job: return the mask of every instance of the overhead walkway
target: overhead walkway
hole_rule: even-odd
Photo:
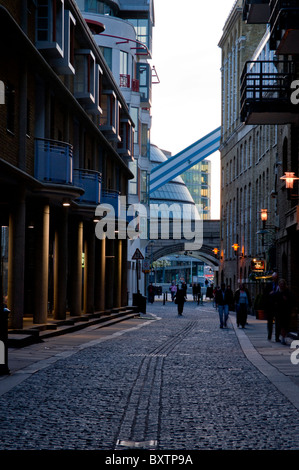
[[[221,127],[219,127],[176,155],[152,169],[150,177],[150,186],[149,190],[150,194],[186,171],[218,150],[220,146],[221,131]]]

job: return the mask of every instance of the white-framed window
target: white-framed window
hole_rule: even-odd
[[[64,52],[64,0],[37,0],[37,17],[36,40],[37,48],[45,51],[49,51],[52,56],[63,57]]]
[[[89,100],[95,103],[96,87],[96,71],[97,69],[96,64],[95,57],[92,51],[88,49],[81,49],[75,51],[75,71],[76,69],[74,84],[74,93],[76,98],[84,101]]]

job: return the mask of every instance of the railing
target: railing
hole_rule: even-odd
[[[84,169],[74,169],[74,185],[83,188],[85,192],[80,198],[79,201],[82,203],[86,203],[98,205],[101,201],[101,174],[96,171]]]
[[[132,90],[133,92],[137,92],[138,93],[140,89],[139,80],[137,79],[132,79]]]
[[[103,190],[102,188],[101,195],[101,202],[103,205],[107,204],[111,205],[114,209],[115,213],[115,218],[116,216],[117,218],[120,213],[120,192],[116,190],[107,189]]]
[[[120,87],[130,88],[130,75],[124,74],[120,74]]]
[[[298,18],[299,20],[299,8],[297,0],[271,0],[270,3],[271,14],[269,19],[271,35],[270,40],[270,49],[276,50],[277,46],[276,42],[282,40],[282,32],[289,30],[299,30]],[[294,40],[297,42],[297,39]]]
[[[39,181],[58,184],[72,184],[72,179],[73,173],[72,169],[73,155],[73,149],[70,144],[58,141],[47,139],[41,139],[37,138],[35,141],[35,176]]]
[[[295,63],[291,61],[278,61],[274,62],[270,61],[253,61],[245,64],[241,78],[241,94],[240,98],[241,106],[241,117],[243,117],[249,104],[254,104],[285,103],[287,107],[291,104],[290,98],[291,92],[291,84],[295,77]]]

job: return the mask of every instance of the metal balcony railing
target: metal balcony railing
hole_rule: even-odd
[[[291,84],[295,77],[295,63],[291,61],[279,61],[275,62],[269,61],[250,61],[245,64],[241,78],[240,102],[241,106],[241,120],[245,121],[249,113],[265,111],[267,107],[269,112],[274,111],[284,110],[289,112],[292,108],[290,96],[291,94]]]
[[[72,184],[73,173],[72,169],[73,161],[73,149],[70,144],[54,140],[37,138],[35,141],[35,176],[39,181],[57,184]]]
[[[102,189],[101,194],[101,204],[106,205],[104,204],[108,204],[111,205],[114,209],[116,219],[120,214],[120,192],[116,190],[106,189]]]
[[[97,171],[90,170],[84,169],[74,169],[74,175],[73,179],[74,185],[80,187],[84,189],[84,194],[80,197],[79,202],[81,203],[97,205],[101,203],[101,174]]]
[[[120,74],[120,87],[130,88],[130,75],[124,74]]]

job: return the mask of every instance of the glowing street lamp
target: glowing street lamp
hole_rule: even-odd
[[[285,175],[279,179],[284,180],[285,180],[286,184],[286,188],[289,189],[293,189],[294,183],[295,180],[299,180],[299,178],[295,176],[295,173],[293,172],[285,172]]]
[[[261,209],[261,219],[264,224],[268,219],[268,209]]]
[[[238,251],[239,245],[236,243],[235,242],[232,246],[233,250],[234,248],[235,253]]]
[[[211,251],[213,251],[216,256],[217,256],[217,255],[219,251],[219,249],[218,248],[215,248]]]

